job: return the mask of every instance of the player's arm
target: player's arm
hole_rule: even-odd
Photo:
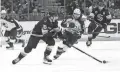
[[[5,30],[11,30],[11,29],[16,27],[15,24],[3,19],[0,19],[0,21],[2,25],[3,26],[7,29]]]
[[[107,26],[111,21],[112,17],[109,11],[107,9],[106,14],[106,19],[103,25],[103,28],[106,28]]]
[[[43,22],[45,21],[42,20],[38,22],[34,27],[32,31],[32,35],[35,36],[37,36],[42,35],[43,37],[42,32]]]
[[[19,28],[20,27],[16,20],[14,19],[12,19],[14,24],[15,24],[16,28]]]
[[[58,22],[57,19],[54,23],[53,28],[50,32],[59,32],[60,31],[60,27],[58,27]]]
[[[87,19],[89,20],[93,20],[95,15],[94,15],[96,8],[93,8],[89,15],[88,15]]]
[[[110,24],[109,23],[111,22],[112,16],[108,10],[107,9],[106,16],[106,23]]]

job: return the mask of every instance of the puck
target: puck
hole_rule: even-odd
[[[103,60],[104,61],[101,63],[105,64],[109,62],[107,61]]]

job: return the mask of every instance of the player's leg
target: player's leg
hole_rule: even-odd
[[[66,51],[69,47],[65,44],[65,41],[62,41],[59,45],[57,49],[56,54],[53,56],[54,60],[58,59],[62,54],[66,52]]]
[[[17,31],[16,28],[13,28],[10,32],[10,40],[7,42],[9,46],[5,47],[8,48],[14,48],[13,42],[14,44],[16,40]]]
[[[55,41],[53,37],[45,37],[44,42],[45,40],[46,44],[48,44],[45,51],[44,52],[44,62],[43,63],[47,64],[51,64],[52,60],[49,58],[49,54],[50,55],[55,44]]]
[[[83,34],[85,32],[85,28],[84,24],[85,26],[84,21],[80,21],[81,26],[82,30],[81,33]]]
[[[10,42],[10,39],[11,31],[5,31],[5,32],[4,36],[8,38],[8,40],[6,41],[9,46],[5,48],[9,49],[9,48],[13,49],[13,47],[14,47],[12,42]]]
[[[93,39],[97,38],[95,37],[98,36],[102,29],[102,27],[98,26],[94,31],[92,39]]]
[[[21,51],[17,58],[12,61],[13,64],[16,64],[17,63],[29,53],[31,52],[33,48],[36,48],[37,44],[38,44],[40,39],[42,39],[40,37],[30,36],[27,46],[25,47],[23,51]]]
[[[92,40],[93,32],[97,27],[97,25],[93,22],[91,22],[88,28],[88,39],[86,43],[87,46],[90,46],[92,44]]]
[[[60,44],[58,47],[56,54],[54,57],[54,59],[56,59],[60,57],[63,53],[65,53],[68,48],[71,48],[72,45],[75,44],[78,39],[78,35],[74,35],[68,32],[65,34],[67,35],[67,39],[64,39],[66,40],[61,43]]]
[[[17,27],[17,34],[16,39],[16,43],[22,43],[22,47],[26,46],[25,45],[25,40],[23,39],[19,39],[23,34],[23,29],[21,25],[18,29]]]
[[[26,46],[25,45],[25,40],[23,39],[16,39],[16,42],[14,43],[22,43],[22,47]]]

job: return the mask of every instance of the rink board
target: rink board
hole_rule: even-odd
[[[102,41],[114,41],[118,40],[116,41],[120,40],[120,19],[113,19],[109,25],[108,26],[106,30],[102,30],[102,33],[99,34],[99,36],[110,36],[110,38],[97,37],[95,40]],[[21,38],[21,39],[25,39],[27,41],[28,40],[32,30],[35,25],[35,23],[36,25],[38,21],[21,21],[17,23],[21,24],[19,25],[22,25],[24,32]],[[87,34],[87,28],[89,26],[90,22],[87,20],[85,23],[85,28],[86,26],[85,32],[86,34],[82,35],[82,38],[79,40],[83,41],[86,41],[88,37],[88,35],[85,35]],[[59,27],[62,21],[58,21],[59,25]]]
[[[102,30],[102,33],[98,34],[101,36],[110,36],[110,38],[97,37],[95,40],[99,40],[108,41],[115,41],[113,40],[117,41],[115,40],[120,40],[120,19],[113,19],[109,25],[108,26],[106,30]],[[24,32],[22,37],[20,38],[25,39],[27,40],[29,37],[32,30],[35,25],[35,23],[36,25],[38,21],[22,21],[18,23],[21,24],[23,26]],[[87,33],[87,27],[88,27],[90,22],[88,21],[86,21],[85,24],[86,30],[85,28],[85,33]],[[88,35],[87,37],[87,35],[82,35],[81,41],[82,40],[87,40]],[[60,20],[59,23],[59,27],[61,23],[61,22]]]

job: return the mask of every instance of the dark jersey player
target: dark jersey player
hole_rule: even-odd
[[[4,10],[2,10],[1,13],[1,26],[5,28],[5,32],[4,37],[7,37],[9,39],[5,42],[7,42],[9,46],[5,48],[9,49],[12,48],[13,50],[14,46],[13,43],[17,43],[15,42],[19,43],[22,43],[22,47],[24,47],[25,43],[23,39],[18,39],[18,37],[21,37],[23,32],[23,30],[22,26],[17,23],[16,20],[7,15],[7,12]]]
[[[88,41],[86,43],[87,46],[90,46],[92,43],[92,39],[95,39],[98,34],[99,34],[102,29],[106,29],[107,26],[110,22],[112,17],[111,16],[110,12],[109,12],[107,8],[106,10],[104,3],[102,2],[97,3],[99,4],[98,7],[94,8],[93,9],[89,16],[87,17],[89,18],[91,22],[88,28]]]
[[[47,45],[46,49],[44,53],[44,62],[42,63],[49,64],[50,64],[52,60],[48,58],[50,57],[47,56],[49,56],[51,52],[53,47],[54,47],[55,43],[55,41],[53,37],[53,35],[57,33],[59,30],[58,23],[57,18],[58,20],[58,16],[57,13],[53,12],[48,13],[51,15],[46,17],[45,17],[37,23],[33,29],[32,33],[30,37],[27,45],[21,53],[20,51],[20,53],[16,59],[11,62],[14,64],[16,64],[17,63],[29,53],[31,52],[34,47],[35,49],[40,40],[44,40],[42,41],[46,42]]]

